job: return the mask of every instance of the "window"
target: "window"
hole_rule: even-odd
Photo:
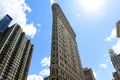
[[[53,50],[55,50],[55,47],[53,47]]]
[[[55,42],[53,40],[53,45],[55,45]]]
[[[55,61],[52,61],[52,64],[55,64]]]
[[[55,80],[55,78],[52,78],[52,80]]]
[[[55,55],[52,56],[55,57]]]
[[[52,68],[52,74],[55,74],[55,68]]]

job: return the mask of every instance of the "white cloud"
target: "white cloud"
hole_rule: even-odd
[[[33,23],[27,24],[27,17],[25,16],[27,16],[25,12],[27,12],[25,11],[31,12],[31,8],[25,3],[25,0],[0,0],[0,19],[7,14],[9,14],[13,19],[12,23],[9,25],[15,24],[13,23],[18,23],[23,29],[26,33],[27,35],[33,37],[34,36],[36,32],[36,28],[34,27]],[[26,28],[27,27],[29,28]],[[32,29],[34,30],[31,30]]]
[[[41,60],[40,64],[43,66],[50,66],[50,55],[49,57],[45,57]]]
[[[119,37],[115,45],[112,46],[114,47],[112,47],[115,53],[120,54],[120,40]],[[116,38],[116,34],[117,36],[116,32],[117,34],[116,29],[115,27],[112,31],[110,36],[106,38],[106,41],[112,41],[112,39]]]
[[[40,63],[41,63],[41,66],[46,67],[46,68],[43,68],[43,70],[41,70],[39,74],[31,74],[31,75],[28,75],[28,77],[27,80],[43,80],[43,78],[50,75],[50,69],[48,68],[50,66],[50,57],[44,57],[41,61]],[[47,67],[46,66],[47,66]]]
[[[117,43],[111,48],[113,48],[115,53],[120,54],[120,39],[118,39]]]
[[[106,62],[111,62],[110,59],[109,60],[107,57]]]
[[[39,74],[34,74],[28,75],[28,76],[27,80],[43,80],[43,77],[49,76],[50,74],[50,69],[43,69],[42,72],[41,70]]]
[[[37,31],[40,32],[40,29]]]
[[[33,75],[28,75],[28,76],[27,80],[43,80],[43,77],[41,75],[31,74]]]
[[[107,57],[107,54],[104,54],[104,57]]]
[[[110,63],[111,61],[110,60],[109,53],[105,53],[107,54],[104,54],[104,56],[106,60],[105,61],[106,63]]]
[[[37,26],[41,26],[41,24],[37,24]]]
[[[106,41],[110,41],[115,38],[116,38],[116,29],[115,27],[112,31],[110,36],[106,38]]]
[[[29,24],[30,25],[27,24],[23,29],[23,31],[27,33],[25,34],[31,35],[32,38],[34,38],[34,34],[35,35],[37,30],[36,29],[33,24],[33,23]],[[28,29],[29,29],[29,30],[28,31]]]
[[[80,16],[80,14],[78,12],[76,15],[76,18],[79,18]]]
[[[101,73],[100,69],[98,72]]]
[[[93,69],[93,74],[95,78],[97,78],[97,74]]]
[[[50,2],[52,5],[55,1],[54,0],[50,0]]]
[[[104,69],[107,69],[108,68],[107,64],[100,64],[100,67]]]
[[[49,76],[50,74],[50,69],[43,69],[40,73],[40,75],[45,76]]]

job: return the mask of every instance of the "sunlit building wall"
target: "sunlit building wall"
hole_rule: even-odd
[[[50,74],[50,80],[84,80],[83,70],[79,55],[76,39],[76,35],[71,26],[66,18],[59,5],[55,3],[52,5],[53,17],[52,32],[52,36],[51,53],[51,57]]]
[[[83,71],[85,80],[95,80],[95,78],[93,72],[91,68],[84,68]]]

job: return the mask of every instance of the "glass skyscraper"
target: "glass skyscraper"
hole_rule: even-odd
[[[5,15],[0,21],[0,32],[5,30],[8,26],[12,20],[12,19],[9,15]]]

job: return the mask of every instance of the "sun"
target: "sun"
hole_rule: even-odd
[[[83,9],[89,12],[96,12],[100,10],[103,5],[103,0],[81,0],[81,2],[80,2]]]

